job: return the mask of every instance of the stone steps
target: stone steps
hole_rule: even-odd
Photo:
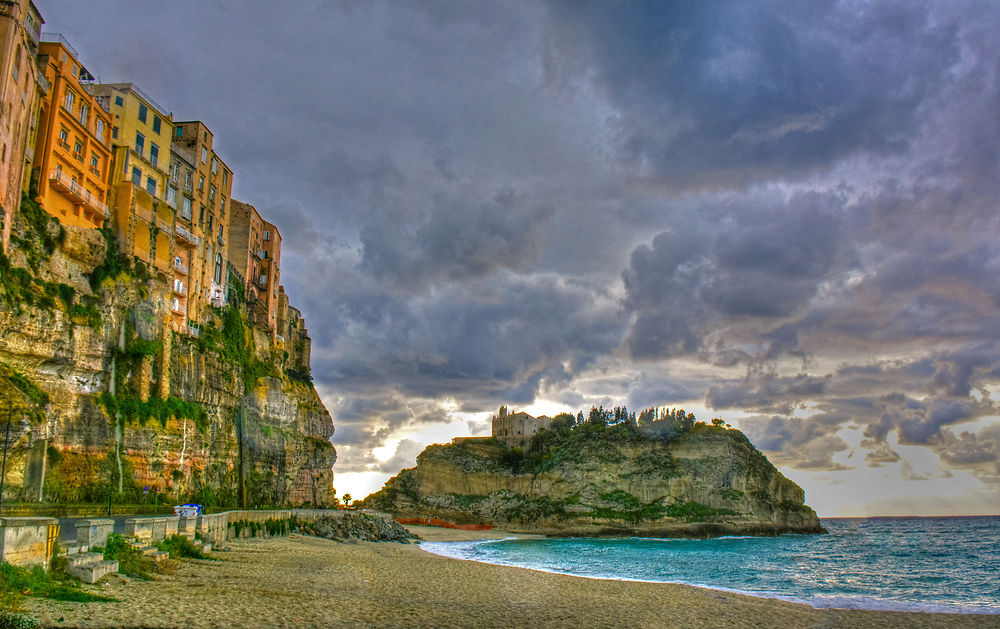
[[[103,559],[77,565],[70,565],[66,568],[68,573],[83,582],[93,584],[106,575],[117,573],[119,565],[117,561]],[[98,553],[93,553],[99,556],[103,556]]]

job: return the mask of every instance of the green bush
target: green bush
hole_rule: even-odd
[[[204,559],[212,559],[209,555],[193,544],[191,540],[181,535],[174,535],[160,542],[157,547],[159,550],[169,552],[170,558],[174,559],[181,558]]]
[[[147,580],[152,580],[152,574],[156,569],[155,561],[145,556],[138,550],[132,547],[123,536],[113,533],[109,535],[107,543],[104,549],[104,559],[119,561],[119,573],[132,577]]]

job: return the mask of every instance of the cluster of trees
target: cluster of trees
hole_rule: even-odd
[[[693,429],[696,423],[695,415],[682,409],[651,407],[641,410],[638,414],[624,406],[618,406],[606,409],[602,406],[593,406],[586,418],[581,410],[575,417],[567,412],[555,416],[550,425],[551,430],[558,431],[584,425],[604,427],[622,425],[632,428],[647,437],[666,439],[685,433]],[[729,428],[722,418],[716,418],[711,421],[713,426]]]

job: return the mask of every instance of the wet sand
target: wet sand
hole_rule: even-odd
[[[172,574],[160,576],[153,583],[133,580],[88,587],[120,599],[118,603],[66,603],[29,598],[25,606],[48,627],[565,627],[575,629],[598,627],[869,627],[1000,627],[999,616],[983,616],[816,610],[808,606],[679,585],[597,580],[445,558],[423,551],[415,544],[341,543],[310,537],[293,537],[231,542],[229,551],[217,553],[221,561],[181,561]],[[428,541],[490,539],[509,536],[499,531],[465,531],[414,526],[409,528]]]

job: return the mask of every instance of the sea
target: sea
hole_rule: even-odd
[[[469,542],[421,542],[422,549],[443,556],[593,578],[686,584],[726,591],[804,603],[817,608],[832,608],[953,613],[1000,614],[1000,516],[973,517],[891,517],[822,519],[829,535],[784,535],[776,537],[731,536],[702,540],[647,538],[573,538],[509,539]]]

